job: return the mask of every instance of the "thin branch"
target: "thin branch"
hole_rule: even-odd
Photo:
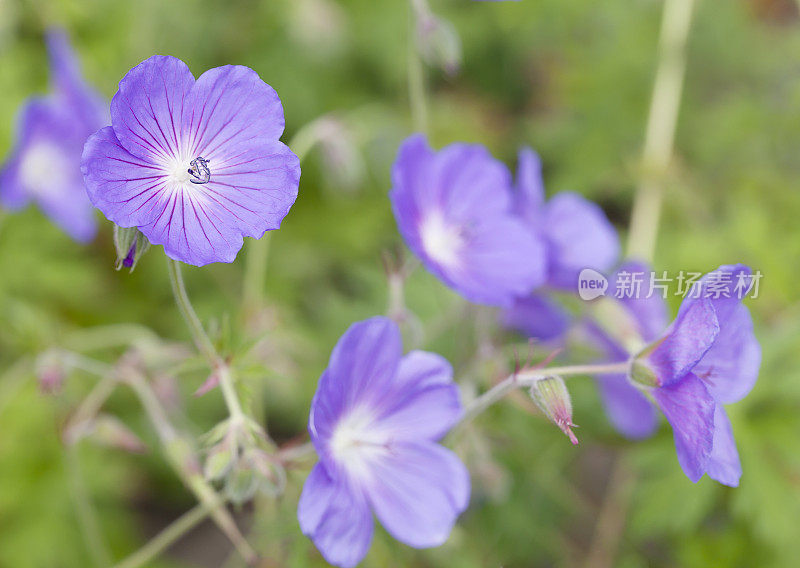
[[[634,199],[628,245],[628,255],[651,262],[654,251],[664,190],[665,178],[672,159],[675,133],[685,74],[686,60],[685,52],[695,0],[665,0],[659,46],[659,57],[650,108],[642,159],[642,177]]]

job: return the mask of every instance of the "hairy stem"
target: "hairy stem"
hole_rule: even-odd
[[[666,174],[672,159],[674,140],[686,66],[686,44],[691,22],[694,0],[665,0],[659,44],[659,56],[648,119],[642,159],[643,174],[634,199],[628,245],[628,255],[648,261],[653,257],[663,197]]]
[[[592,365],[580,365],[527,370],[511,375],[482,394],[467,405],[461,419],[454,429],[468,423],[492,405],[503,398],[514,389],[531,385],[544,377],[553,375],[564,376],[594,374],[627,373],[629,362],[615,363]]]
[[[189,328],[194,341],[199,350],[207,360],[213,372],[217,372],[222,393],[231,418],[235,421],[241,421],[244,417],[244,413],[234,387],[232,377],[229,366],[222,360],[204,329],[188,297],[184,283],[179,262],[168,258],[168,271],[174,297],[181,313]]]
[[[241,533],[231,515],[224,506],[224,502],[203,477],[198,459],[192,450],[191,441],[184,436],[179,435],[168,419],[166,412],[144,376],[131,369],[124,377],[136,393],[155,428],[169,462],[184,483],[192,492],[198,500],[208,511],[215,523],[230,540],[244,559],[250,564],[256,563],[257,555]]]
[[[114,568],[137,568],[141,566],[149,565],[152,561],[178,540],[188,533],[209,516],[210,511],[205,505],[199,504],[174,521],[154,537],[145,545],[117,564]]]

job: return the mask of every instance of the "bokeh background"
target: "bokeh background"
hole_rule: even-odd
[[[760,378],[751,396],[729,409],[744,469],[740,488],[728,489],[707,479],[692,485],[677,465],[670,429],[664,424],[652,440],[626,442],[609,427],[590,379],[570,381],[581,443],[577,448],[518,397],[491,410],[457,443],[473,472],[474,498],[447,545],[421,553],[398,544],[379,529],[364,566],[465,567],[600,566],[795,566],[800,553],[800,270],[800,16],[793,0],[698,0],[688,44],[686,83],[655,258],[657,270],[706,272],[724,263],[744,261],[764,273],[760,296],[750,302],[764,354]],[[51,24],[69,31],[89,81],[110,99],[125,71],[154,53],[178,56],[196,73],[230,62],[250,66],[278,91],[286,108],[286,142],[309,121],[334,111],[346,129],[335,134],[355,149],[337,162],[317,148],[304,161],[299,199],[279,231],[271,235],[264,311],[241,314],[243,262],[184,271],[199,313],[230,351],[248,363],[242,387],[279,443],[303,436],[311,396],[334,342],[350,323],[386,310],[387,294],[381,255],[399,244],[387,197],[390,167],[398,144],[412,130],[407,83],[410,11],[404,0],[169,0],[0,0],[0,156],[13,144],[15,114],[26,97],[47,91],[48,71],[42,31]],[[195,503],[165,463],[152,430],[129,390],[116,391],[108,405],[151,449],[140,456],[83,442],[67,454],[59,429],[96,379],[77,370],[56,397],[42,394],[28,365],[47,348],[101,342],[106,332],[80,333],[81,329],[129,323],[145,326],[173,341],[189,340],[171,297],[161,247],[150,250],[134,273],[115,272],[110,222],[90,246],[75,245],[34,208],[4,216],[0,228],[0,567],[91,567],[93,560],[81,529],[81,507],[91,502],[113,559],[123,558]],[[655,69],[661,0],[526,0],[500,3],[430,0],[433,11],[451,21],[463,41],[463,68],[453,77],[428,67],[430,137],[437,147],[459,139],[482,143],[513,167],[518,146],[530,145],[542,154],[548,193],[573,189],[599,202],[624,236],[629,222]],[[510,363],[509,346],[525,341],[494,329],[492,312],[466,307],[431,276],[419,270],[408,282],[408,306],[422,321],[439,328],[425,347],[447,355],[465,384],[487,385]],[[296,501],[305,473],[293,471],[285,497],[246,505],[236,514],[268,566],[325,566],[295,523]],[[226,416],[219,392],[190,396],[205,379],[201,363],[175,372],[174,420],[197,435]],[[239,566],[224,538],[206,522],[152,564],[159,567]],[[92,355],[110,362],[119,350],[99,349]],[[486,343],[501,356],[484,358]]]

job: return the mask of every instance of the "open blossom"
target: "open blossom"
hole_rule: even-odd
[[[514,208],[527,227],[544,243],[546,255],[546,288],[576,292],[578,275],[584,268],[591,268],[601,272],[610,268],[617,262],[620,248],[617,233],[599,206],[576,193],[562,191],[546,202],[540,160],[537,154],[528,147],[519,151]],[[530,337],[546,340],[562,336],[568,326],[569,318],[562,308],[541,290],[532,294],[520,296],[503,314],[505,326],[521,331]]]
[[[84,82],[76,56],[72,51],[65,33],[61,31],[50,31],[47,36],[53,92],[47,96],[30,98],[23,107],[18,121],[16,146],[0,173],[0,204],[12,210],[20,209],[33,200],[49,218],[79,243],[90,241],[97,231],[94,210],[86,194],[80,167],[81,152],[88,136],[109,122],[107,107],[99,95]]]
[[[454,143],[435,153],[422,135],[413,135],[402,144],[392,171],[392,188],[390,196],[398,227],[408,246],[431,273],[473,302],[494,305],[508,305],[514,297],[526,294],[544,281],[544,247],[538,238],[513,214],[510,176],[505,166],[493,158],[483,146]]]
[[[741,300],[750,288],[750,269],[742,265],[726,265],[707,275],[691,290],[681,306],[675,320],[663,335],[644,349],[632,362],[631,378],[650,394],[673,428],[678,460],[686,475],[695,483],[706,473],[723,484],[737,486],[741,475],[739,458],[730,423],[722,404],[738,402],[754,387],[760,364],[760,347],[754,335],[751,317]]]
[[[330,563],[344,567],[355,566],[367,553],[373,534],[373,513],[393,537],[413,547],[423,548],[441,545],[448,537],[458,515],[467,507],[470,490],[469,473],[456,455],[437,443],[460,418],[462,411],[458,390],[452,381],[452,368],[446,360],[432,353],[413,351],[403,356],[401,338],[396,324],[383,316],[353,324],[338,342],[332,353],[328,367],[322,375],[311,408],[308,431],[320,460],[313,468],[304,486],[298,509],[300,526]]]
[[[153,56],[130,70],[121,81],[111,104],[111,126],[101,129],[87,141],[81,162],[90,201],[119,227],[136,227],[154,244],[161,244],[169,257],[199,266],[214,262],[232,262],[243,244],[243,235],[260,239],[267,230],[277,229],[297,197],[300,172],[299,160],[279,139],[284,129],[283,109],[276,93],[250,68],[230,65],[211,69],[195,79],[184,62],[173,57]]]

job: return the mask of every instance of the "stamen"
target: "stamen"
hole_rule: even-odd
[[[187,170],[190,175],[190,182],[194,184],[207,184],[210,180],[211,173],[208,165],[211,160],[207,160],[200,156],[199,156],[189,162],[191,167]]]

